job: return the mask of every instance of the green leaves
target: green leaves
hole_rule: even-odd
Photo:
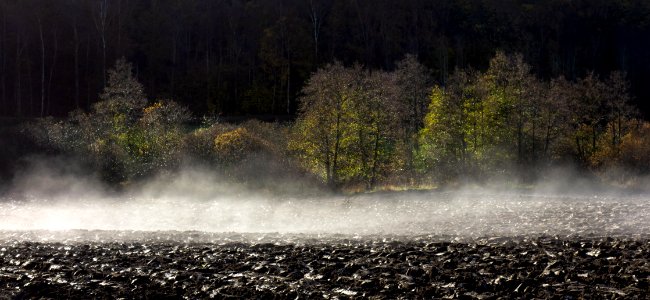
[[[45,121],[43,125],[49,144],[56,149],[68,154],[75,154],[97,169],[100,175],[105,181],[116,184],[153,174],[158,171],[175,167],[179,164],[183,141],[182,124],[187,121],[190,115],[188,110],[172,101],[159,101],[146,108],[146,100],[141,84],[131,75],[131,65],[122,59],[117,62],[115,68],[109,71],[109,83],[90,113],[73,112],[67,120],[61,122]]]
[[[422,149],[418,152],[420,171],[435,173],[439,180],[453,180],[460,176],[483,177],[506,170],[515,175],[534,173],[536,168],[560,159],[571,158],[585,166],[594,161],[615,160],[614,151],[605,146],[609,143],[613,147],[619,144],[626,131],[626,124],[633,110],[628,106],[627,86],[623,76],[615,71],[607,81],[601,81],[592,74],[573,83],[560,78],[547,82],[541,81],[530,73],[530,67],[524,63],[521,55],[506,55],[499,51],[490,62],[490,68],[484,73],[458,71],[450,77],[445,87],[435,87],[431,93],[429,111],[424,120],[424,127],[419,134]]]
[[[317,174],[322,174],[324,180],[332,187],[339,187],[347,185],[362,185],[366,189],[371,189],[382,179],[401,167],[402,160],[396,158],[400,144],[404,135],[400,126],[410,112],[404,104],[407,100],[400,98],[396,74],[377,71],[369,72],[358,66],[346,68],[339,63],[335,63],[317,71],[310,79],[302,94],[300,115],[293,128],[290,149],[301,158],[305,167]]]

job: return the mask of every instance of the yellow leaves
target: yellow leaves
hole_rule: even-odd
[[[253,134],[243,127],[240,127],[235,129],[218,135],[214,140],[214,150],[220,159],[225,162],[234,162],[239,161],[245,158],[249,155],[262,150],[266,150],[268,152],[273,151],[273,146],[268,141]]]
[[[431,97],[430,95],[429,113],[426,114],[424,122],[424,127],[422,131],[422,135],[427,135],[431,133],[430,131],[434,130],[438,125],[440,121],[441,114],[443,104],[445,100],[445,94],[444,89],[436,85],[432,90]]]
[[[144,109],[144,113],[145,115],[149,115],[153,114],[156,110],[160,109],[163,107],[163,103],[159,101]]]
[[[247,135],[247,130],[243,128],[237,128],[237,129],[218,135],[214,140],[214,148],[216,152],[220,154],[220,156],[226,157],[239,158],[239,155],[244,152],[246,145],[244,139],[244,135]]]
[[[623,136],[618,144],[616,141],[614,130],[619,127],[614,127],[613,123],[608,124],[607,130],[597,135],[595,144],[596,148],[589,153],[588,160],[589,165],[596,170],[601,169],[606,171],[610,168],[615,167],[626,169],[628,171],[638,171],[645,172],[650,171],[650,123],[634,120],[629,121],[621,121],[622,128],[632,128],[623,131]],[[587,148],[592,148],[594,129],[586,126],[581,126],[576,134],[576,138],[583,143],[582,147]]]
[[[650,122],[643,122],[624,136],[620,146],[620,156],[623,161],[623,163],[629,167],[635,167],[643,171],[650,171]]]

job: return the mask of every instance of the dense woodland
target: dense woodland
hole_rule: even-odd
[[[562,76],[572,82],[593,73],[603,79],[616,69],[625,72],[630,83],[631,101],[647,119],[649,110],[650,42],[650,2],[643,0],[547,0],[479,0],[473,1],[439,0],[378,1],[374,0],[80,0],[0,0],[0,115],[18,117],[64,116],[77,107],[89,111],[107,84],[107,70],[121,56],[133,63],[135,75],[151,99],[172,99],[188,107],[196,116],[269,115],[295,117],[299,107],[298,98],[311,73],[337,59],[346,67],[358,63],[369,69],[395,70],[397,62],[410,53],[431,71],[433,83],[445,87],[456,69],[486,70],[496,50],[522,54],[534,74],[545,80]]]
[[[190,165],[206,167],[230,177],[269,188],[297,178],[337,190],[369,190],[394,187],[428,187],[498,178],[516,178],[520,183],[532,182],[551,168],[569,165],[605,181],[627,186],[644,185],[638,180],[650,172],[650,126],[647,122],[650,66],[650,1],[339,1],[335,0],[285,1],[140,1],[118,0],[19,1],[1,0],[0,4],[0,114],[18,122],[20,136],[0,134],[2,140],[12,142],[0,164],[16,169],[15,158],[35,153],[72,158],[105,182],[117,187]]]

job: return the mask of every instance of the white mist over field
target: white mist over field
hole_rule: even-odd
[[[252,192],[205,172],[190,171],[133,188],[119,196],[104,191],[92,182],[72,176],[58,176],[45,172],[27,177],[18,184],[14,196],[0,200],[0,231],[65,230],[184,231],[216,232],[367,235],[432,235],[466,237],[539,235],[592,235],[605,236],[616,235],[635,236],[650,232],[650,198],[647,194],[623,195],[608,193],[589,194],[585,192],[560,193],[547,186],[544,190],[520,192],[477,188],[445,192],[434,191],[418,192],[371,193],[352,196],[283,196],[261,190]]]

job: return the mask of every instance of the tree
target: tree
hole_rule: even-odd
[[[395,103],[397,111],[403,130],[401,139],[405,146],[403,155],[406,163],[405,167],[407,176],[413,178],[414,164],[414,155],[419,149],[417,133],[422,129],[424,118],[427,112],[428,101],[427,101],[432,83],[430,71],[426,67],[419,63],[417,57],[408,54],[404,59],[398,62],[395,72],[397,93],[396,91],[399,102]]]
[[[359,91],[359,85],[354,82],[359,80],[361,71],[360,67],[353,69],[347,69],[341,64],[337,62],[328,65],[314,73],[310,78],[305,87],[301,98],[299,114],[293,129],[293,136],[289,147],[298,154],[309,168],[318,174],[323,175],[328,185],[332,187],[337,187],[343,178],[346,158],[345,152],[352,143],[352,137],[354,133],[350,115],[353,98]]]
[[[108,34],[109,26],[111,25],[112,19],[109,15],[109,2],[106,0],[99,0],[96,4],[92,4],[91,9],[94,23],[97,31],[99,35],[100,45],[102,52],[102,63],[103,85],[105,88],[107,83],[106,78],[106,66],[107,54]]]
[[[446,87],[437,87],[432,90],[429,112],[425,118],[425,126],[420,132],[420,139],[422,146],[420,154],[421,166],[424,170],[436,170],[439,175],[443,175],[441,179],[452,179],[459,176],[475,176],[493,172],[503,172],[516,165],[522,170],[526,170],[538,163],[544,137],[544,128],[548,126],[546,139],[550,144],[551,132],[557,121],[550,111],[545,111],[545,88],[530,72],[530,67],[524,63],[520,55],[509,56],[499,51],[490,62],[490,68],[484,73],[458,70],[448,79]]]
[[[576,89],[574,84],[563,77],[552,79],[548,85],[548,91],[543,99],[540,113],[543,127],[542,129],[543,141],[542,159],[548,162],[559,159],[568,152],[569,145],[573,144],[571,137],[574,129],[573,114],[577,110],[576,95]]]
[[[530,70],[530,66],[523,61],[523,56],[519,54],[509,55],[499,51],[490,61],[490,66],[482,78],[487,95],[485,106],[489,111],[488,113],[494,121],[490,130],[494,132],[493,146],[502,148],[505,152],[498,155],[508,161],[510,157],[515,157],[517,164],[523,166],[535,159],[535,136],[539,127],[538,121],[539,113],[539,94],[538,81]]]
[[[314,65],[318,65],[319,59],[319,43],[321,39],[322,27],[331,8],[332,4],[332,0],[309,0],[307,10],[312,31],[311,35],[314,49],[314,53],[313,57],[314,61]]]
[[[443,181],[456,178],[462,175],[475,175],[476,169],[485,157],[484,151],[488,147],[486,133],[489,124],[484,116],[481,94],[477,93],[477,74],[458,70],[448,79],[446,87],[435,86],[431,92],[428,112],[424,119],[424,125],[419,134],[419,142],[421,146],[418,152],[419,169],[424,172],[434,171],[439,180]]]
[[[608,111],[607,117],[609,122],[608,126],[611,131],[611,146],[614,147],[621,144],[624,133],[627,131],[624,127],[629,118],[631,118],[635,113],[635,109],[630,104],[630,97],[629,93],[630,85],[626,78],[626,74],[624,72],[616,71],[611,73],[606,83],[607,87],[607,93],[605,105]]]
[[[354,101],[351,121],[354,125],[357,132],[356,142],[351,153],[356,153],[355,172],[351,172],[365,183],[367,189],[374,189],[380,178],[396,168],[395,154],[398,140],[401,136],[399,130],[400,126],[399,111],[396,94],[397,91],[394,74],[378,71],[364,74],[357,74],[364,76],[360,93],[352,99]]]
[[[114,68],[108,71],[108,83],[100,97],[100,102],[93,105],[93,111],[99,115],[105,115],[111,118],[119,116],[125,120],[128,124],[132,124],[141,114],[147,102],[142,84],[137,81],[133,76],[132,71],[132,65],[123,58],[117,60]]]
[[[7,58],[8,54],[7,53],[9,48],[6,46],[7,42],[7,17],[6,15],[7,7],[4,1],[0,5],[0,15],[2,18],[0,25],[2,28],[0,31],[0,89],[2,90],[0,94],[0,114],[3,114],[7,112],[8,101],[7,100],[7,91],[6,78],[7,70],[6,66]]]
[[[611,164],[619,160],[621,145],[623,138],[631,129],[633,122],[629,122],[633,116],[634,110],[629,104],[628,84],[623,73],[619,72],[612,72],[607,80],[603,81],[591,74],[579,82],[578,91],[578,107],[577,111],[583,114],[590,114],[576,119],[582,122],[575,125],[577,129],[575,134],[576,148],[580,162],[595,169]]]
[[[330,186],[337,188],[347,184],[362,184],[367,189],[373,189],[384,178],[402,165],[396,154],[402,134],[400,130],[400,111],[395,74],[379,71],[367,71],[358,65],[351,68],[345,68],[338,62],[317,71],[313,74],[303,92],[299,117],[294,126],[290,146],[291,150],[298,154],[306,166],[317,174],[321,174]]]

